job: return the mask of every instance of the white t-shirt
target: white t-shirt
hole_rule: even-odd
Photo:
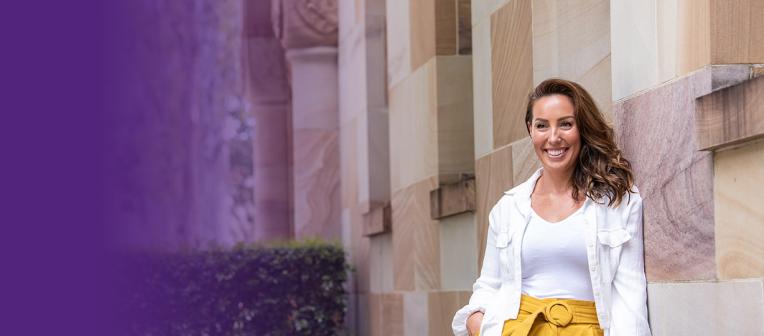
[[[521,253],[522,263],[522,293],[539,298],[554,298],[587,300],[594,301],[592,286],[589,272],[585,236],[585,222],[580,209],[560,222],[552,223],[545,220],[532,210],[531,219],[524,234]]]

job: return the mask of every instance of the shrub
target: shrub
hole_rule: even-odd
[[[130,258],[131,273],[127,279],[131,287],[126,314],[130,316],[129,334],[136,335],[333,335],[342,334],[347,298],[344,286],[349,268],[343,250],[339,245],[313,241],[298,243],[287,243],[270,247],[239,245],[234,249],[138,255]]]

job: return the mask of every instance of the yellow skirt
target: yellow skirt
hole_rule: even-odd
[[[518,317],[519,318],[505,321],[501,336],[604,336],[604,332],[599,325],[594,302],[581,300],[559,299],[540,299],[522,294]]]

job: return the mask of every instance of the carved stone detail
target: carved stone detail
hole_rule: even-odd
[[[276,34],[280,37],[285,49],[295,49],[322,46],[336,46],[338,37],[338,13],[337,0],[274,0],[273,13]]]
[[[319,34],[326,35],[336,34],[338,30],[337,5],[335,0],[296,0],[295,10],[306,25],[306,27],[313,29],[313,31]]]

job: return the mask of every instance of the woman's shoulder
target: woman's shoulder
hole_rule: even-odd
[[[639,196],[639,190],[636,185],[632,185],[631,188],[630,192],[627,193],[633,194],[637,194],[635,195]]]
[[[643,200],[638,188],[636,186],[632,186],[630,190],[622,195],[620,203],[610,206],[608,205],[610,200],[609,198],[602,200],[605,202],[598,202],[602,207],[607,208],[608,211],[614,212],[620,214],[624,217],[628,217],[631,212],[641,209]]]
[[[515,195],[513,194],[503,193],[490,210],[489,215],[492,216],[497,216],[505,212],[505,210],[512,206],[514,203]]]
[[[629,204],[633,201],[641,202],[642,198],[639,190],[636,185],[632,185],[630,189],[621,195],[621,201],[618,205],[618,207]],[[612,198],[612,194],[604,196],[601,200],[595,200],[596,203],[607,205],[609,204]]]
[[[642,197],[636,185],[632,185],[630,191],[626,192],[622,199],[622,203],[627,203],[627,205],[632,202],[636,202],[636,203],[641,205],[642,199]]]
[[[623,204],[629,205],[632,202],[641,202],[642,200],[641,194],[640,194],[639,190],[636,185],[632,185],[630,189],[622,195],[621,202]]]

